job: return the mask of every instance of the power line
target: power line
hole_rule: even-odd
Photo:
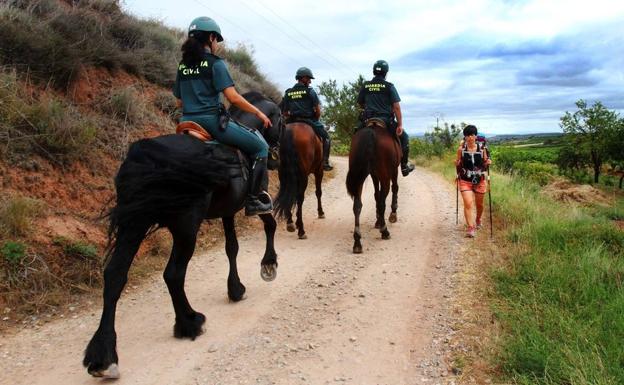
[[[326,54],[342,66],[348,69],[352,73],[358,73],[354,70],[351,67],[345,64],[330,53],[302,32],[300,31],[293,25],[277,13],[272,9],[264,4],[260,1],[257,1],[257,4],[259,4],[264,8],[268,10],[293,30],[316,47],[322,52]]]
[[[253,33],[247,30],[236,23],[232,21],[205,4],[198,0],[193,0],[198,4],[202,6],[212,12],[218,15],[220,19],[224,20],[236,28],[248,35],[254,35]],[[298,65],[298,59],[296,59],[269,43],[263,39],[258,38],[259,41],[263,43],[267,46],[278,52],[292,61],[293,63]]]
[[[285,36],[293,41],[303,48],[304,50],[309,51],[309,47],[302,44],[299,39],[297,39],[274,23],[274,22],[251,7],[243,0],[239,0],[240,3],[248,9],[265,20],[276,29],[283,33]],[[326,63],[331,67],[335,69],[343,72],[350,75],[353,73],[350,68],[338,61],[342,65],[350,71],[348,73],[344,68],[340,68],[333,63],[329,62],[325,57],[318,55],[314,55]],[[319,46],[311,40],[293,27],[286,21],[269,8],[260,3],[262,6],[270,11],[283,21],[285,23],[290,26],[307,40],[312,42],[314,45]],[[331,54],[327,53],[327,55],[331,57]],[[320,47],[321,51],[324,50]]]

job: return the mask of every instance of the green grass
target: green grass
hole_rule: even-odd
[[[624,232],[616,226],[615,221],[624,219],[624,198],[615,194],[617,201],[612,207],[579,207],[556,202],[541,194],[539,185],[526,179],[495,173],[492,177],[492,195],[498,235],[497,241],[506,254],[501,265],[491,265],[494,288],[490,304],[503,329],[491,365],[500,369],[500,381],[520,384],[569,385],[596,384],[624,384]],[[453,155],[448,155],[440,161],[432,161],[429,166],[452,181],[455,173],[452,163]]]
[[[0,253],[5,260],[12,264],[19,264],[26,255],[26,245],[20,242],[10,241],[6,241],[0,248]]]
[[[509,379],[524,384],[624,384],[624,349],[620,343],[624,338],[624,292],[621,287],[624,276],[624,235],[604,213],[604,209],[573,207],[557,203],[541,195],[536,185],[511,178],[496,177],[492,189],[497,215],[506,225],[507,238],[513,245],[508,265],[495,268],[493,273],[498,297],[495,301],[496,313],[506,332],[501,344],[500,366]]]

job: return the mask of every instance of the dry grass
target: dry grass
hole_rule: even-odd
[[[30,231],[34,219],[44,214],[46,207],[45,203],[39,200],[26,197],[16,196],[10,196],[4,195],[0,204],[0,233],[7,237],[22,237],[27,235]]]
[[[493,259],[502,259],[500,249],[492,242],[485,241],[478,247],[474,247],[474,242],[466,243],[461,249],[460,271],[455,278],[457,282],[455,301],[452,312],[456,322],[452,327],[456,332],[452,349],[451,361],[454,369],[459,373],[455,379],[457,384],[480,384],[487,383],[498,370],[491,363],[495,353],[493,348],[500,332],[500,327],[490,307],[491,299],[494,288],[490,272],[491,266],[499,264]]]
[[[558,201],[569,203],[579,203],[585,205],[597,204],[603,206],[613,206],[613,201],[600,190],[590,185],[581,185],[575,184],[567,180],[562,179],[549,184],[543,188],[542,193]]]

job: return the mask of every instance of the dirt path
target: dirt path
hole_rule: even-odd
[[[118,384],[430,384],[446,382],[450,375],[443,358],[449,332],[448,302],[451,298],[457,251],[463,240],[455,225],[454,193],[441,178],[420,169],[407,178],[400,177],[398,223],[388,225],[393,239],[384,242],[374,227],[374,206],[370,178],[366,183],[362,216],[364,255],[351,254],[353,222],[352,205],[344,185],[347,161],[339,158],[336,162],[336,177],[325,184],[323,197],[326,219],[317,219],[315,199],[311,190],[303,210],[308,240],[298,240],[295,233],[286,233],[284,223],[280,223],[276,238],[279,266],[277,279],[270,283],[262,281],[259,274],[259,264],[264,248],[264,235],[260,233],[240,238],[239,273],[247,289],[247,299],[237,304],[228,303],[226,293],[227,259],[222,247],[194,257],[189,268],[186,290],[194,308],[206,315],[205,333],[195,341],[173,339],[173,311],[166,287],[159,274],[142,287],[129,287],[120,300],[117,316],[118,351],[122,376]],[[100,380],[91,378],[81,366],[82,353],[99,320],[100,302],[87,311],[66,313],[66,319],[4,338],[0,344],[0,384],[99,384]]]

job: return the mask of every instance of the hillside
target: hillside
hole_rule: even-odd
[[[11,0],[0,4],[0,310],[0,330],[16,323],[37,322],[42,316],[51,317],[84,293],[100,287],[101,256],[106,242],[106,220],[100,219],[114,197],[113,177],[129,143],[137,139],[173,132],[175,126],[175,100],[170,91],[185,34],[181,31],[168,28],[153,20],[141,20],[124,13],[118,1],[96,0]],[[276,100],[281,96],[277,88],[260,73],[249,50],[245,46],[227,47],[220,54],[226,59],[239,91],[257,90]],[[134,273],[140,275],[162,262],[168,251],[168,237],[156,234],[140,253],[138,267]]]

